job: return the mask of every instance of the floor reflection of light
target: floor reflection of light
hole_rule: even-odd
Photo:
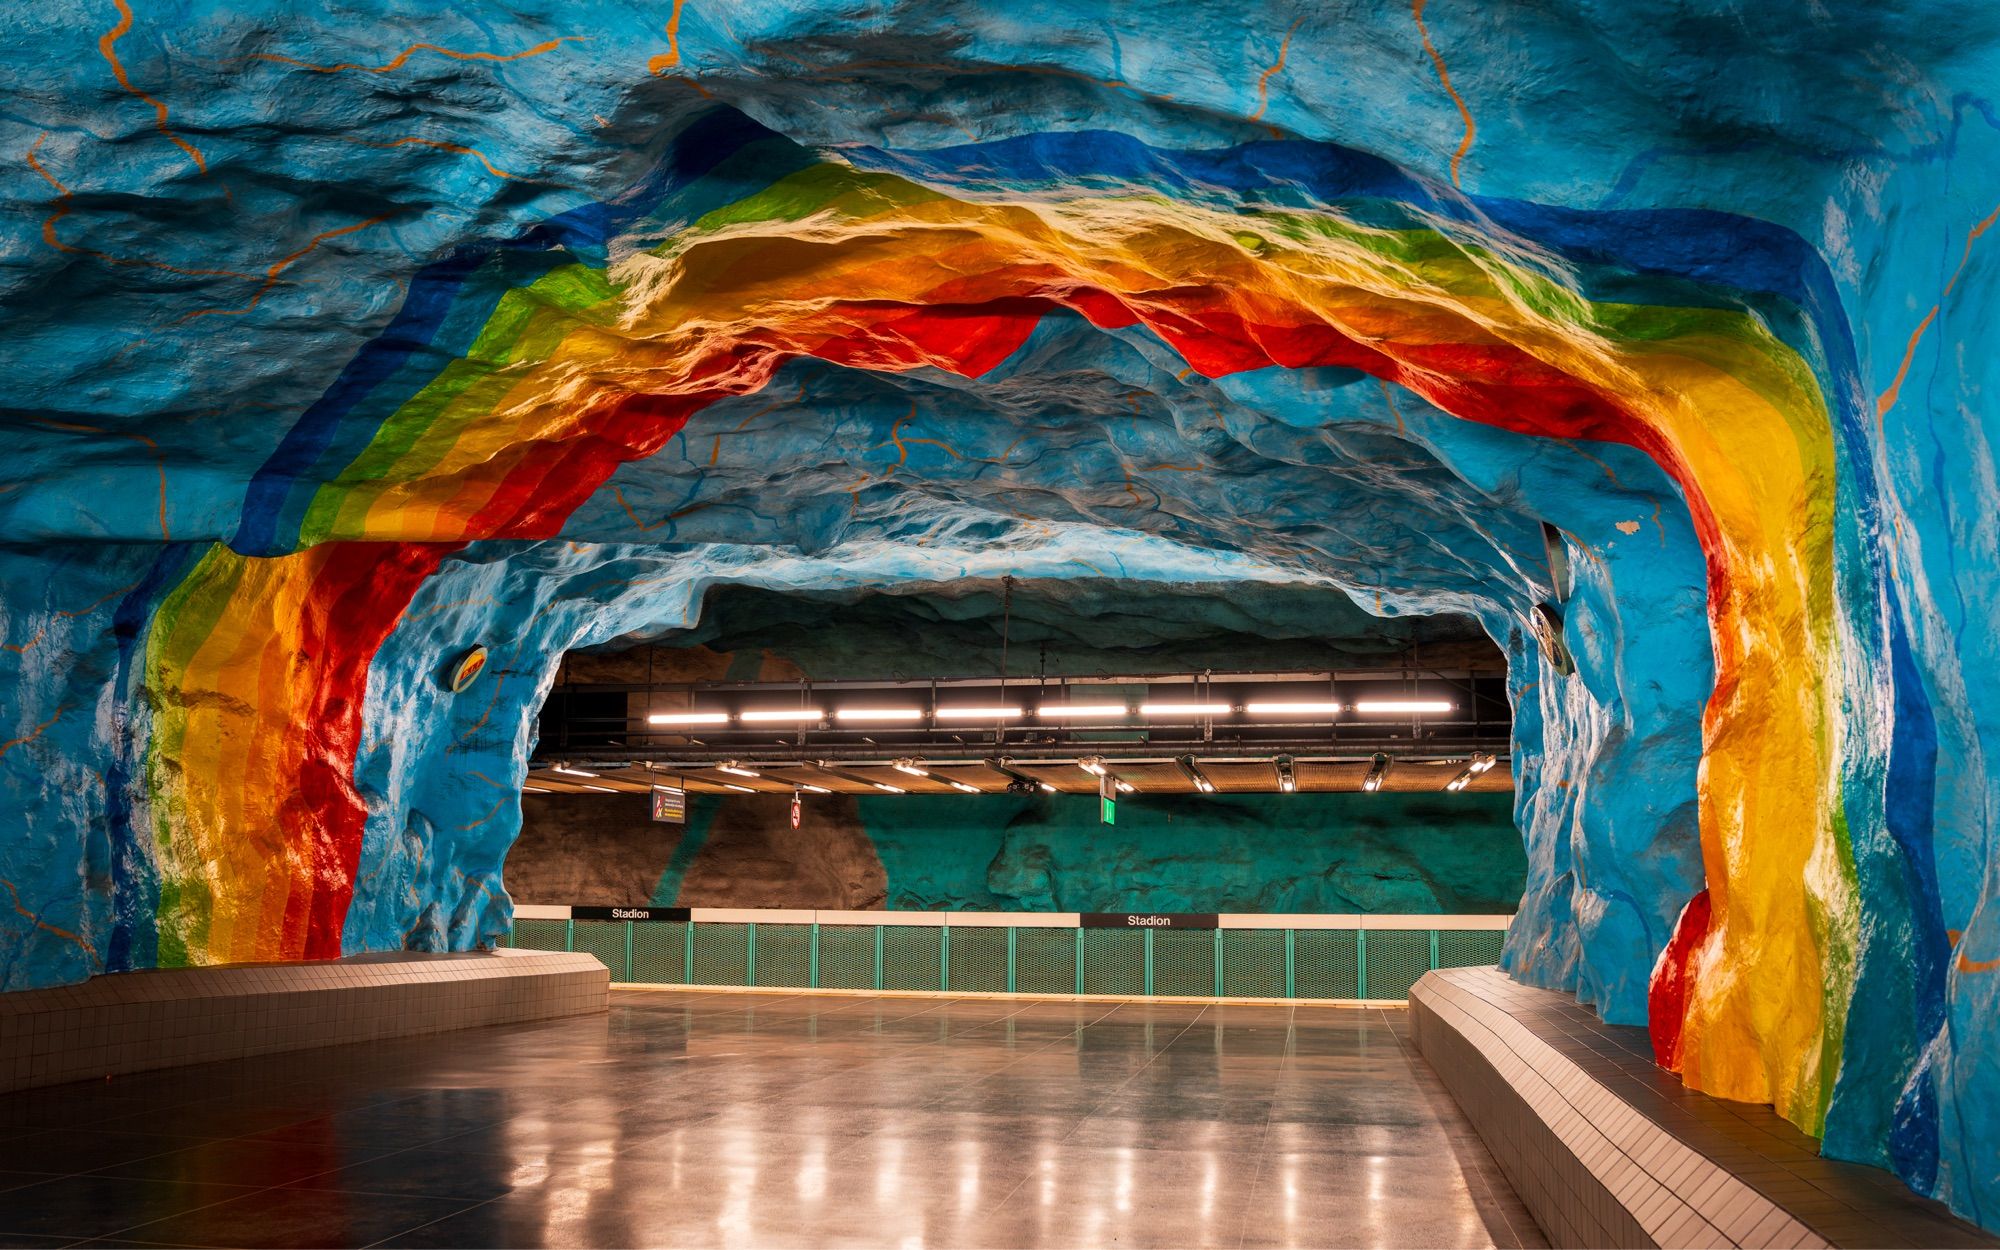
[[[1134,1150],[1128,1147],[1118,1150],[1119,1161],[1116,1178],[1114,1182],[1114,1198],[1117,1209],[1121,1212],[1129,1212],[1132,1208]]]
[[[1298,1178],[1296,1164],[1288,1163],[1285,1169],[1283,1181],[1285,1196],[1285,1220],[1288,1226],[1296,1225],[1298,1217]]]
[[[1387,1196],[1386,1175],[1388,1160],[1379,1155],[1370,1155],[1367,1160],[1368,1185],[1367,1196],[1371,1201],[1380,1202]]]
[[[1219,1172],[1218,1162],[1213,1152],[1206,1155],[1206,1165],[1203,1184],[1201,1212],[1204,1218],[1212,1216],[1218,1188]]]
[[[1039,1167],[1041,1178],[1041,1203],[1045,1206],[1053,1205],[1056,1197],[1056,1165],[1048,1147],[1045,1145]]]
[[[981,1165],[978,1143],[963,1140],[959,1145],[962,1155],[959,1194],[962,1206],[970,1207],[976,1203],[981,1181]]]
[[[882,1160],[877,1174],[876,1195],[878,1205],[893,1203],[900,1197],[901,1185],[901,1169],[904,1144],[901,1138],[890,1138],[884,1142]]]
[[[827,1186],[826,1144],[823,1139],[814,1138],[800,1168],[797,1179],[797,1193],[802,1200],[817,1202],[825,1197]]]

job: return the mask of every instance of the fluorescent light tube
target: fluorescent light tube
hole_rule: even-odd
[[[541,787],[523,784],[522,788],[524,792],[543,793],[552,793],[548,789]]]
[[[982,792],[978,787],[956,780],[951,780],[947,783],[955,789],[965,793],[977,794]]]
[[[608,793],[620,793],[615,788],[583,783],[578,788],[592,791]]]
[[[741,767],[733,762],[716,765],[716,771],[749,778],[758,778],[762,775],[757,771]]]
[[[1043,792],[1054,793],[1058,790],[1053,784],[1043,781],[1036,783]]]
[[[1107,770],[1099,759],[1092,758],[1078,761],[1078,767],[1090,774],[1100,777],[1106,775]]]
[[[905,794],[908,792],[904,789],[887,783],[877,782],[873,782],[874,787],[885,792],[895,794]]]
[[[745,793],[759,793],[753,788],[733,783],[719,783],[725,788],[734,791]]]
[[[800,783],[798,788],[804,791],[820,794],[832,794],[831,790],[826,788],[804,783]]]
[[[922,708],[840,708],[834,712],[834,719],[844,721],[872,721],[876,722],[897,721],[912,721],[922,719],[923,713]]]
[[[1140,714],[1148,716],[1217,716],[1226,715],[1232,710],[1230,705],[1218,703],[1144,703],[1139,707]]]
[[[1044,718],[1074,718],[1121,717],[1129,714],[1129,706],[1122,704],[1071,704],[1067,705],[1044,705],[1037,709],[1037,715]]]
[[[1323,701],[1279,701],[1275,702],[1252,702],[1245,705],[1245,712],[1252,716],[1267,716],[1280,717],[1318,715],[1334,715],[1345,709],[1339,702]]]
[[[565,765],[556,765],[551,767],[549,771],[570,776],[587,777],[594,778],[600,775],[593,772],[569,767]]]
[[[826,714],[823,709],[805,708],[801,709],[769,709],[747,710],[739,713],[739,720],[745,723],[804,722],[823,720]]]
[[[1017,718],[1023,715],[1023,708],[1016,706],[959,706],[959,707],[938,707],[933,715],[936,720],[992,720]]]
[[[929,777],[930,775],[926,770],[918,766],[914,760],[905,759],[892,762],[892,768],[907,775],[918,777]]]
[[[1355,703],[1355,710],[1364,714],[1404,714],[1446,712],[1452,711],[1454,705],[1447,701],[1424,700],[1365,700]]]
[[[729,718],[726,712],[686,712],[684,713],[656,713],[648,716],[648,723],[655,725],[701,725],[726,724]]]
[[[1121,779],[1116,779],[1114,782],[1117,791],[1123,793],[1132,793],[1136,789],[1131,784]]]

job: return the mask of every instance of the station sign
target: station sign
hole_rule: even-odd
[[[1168,928],[1213,930],[1219,927],[1219,915],[1212,913],[1081,913],[1079,927],[1095,929],[1111,928],[1124,929],[1164,929]]]
[[[688,922],[691,918],[691,909],[684,907],[631,907],[571,906],[571,918],[577,920],[648,922]]]

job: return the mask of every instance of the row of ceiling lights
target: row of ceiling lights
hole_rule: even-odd
[[[1219,717],[1234,713],[1278,719],[1333,715],[1349,710],[1366,715],[1408,715],[1451,712],[1456,706],[1447,700],[1363,700],[1350,705],[1334,702],[1300,702],[1198,703],[1087,704],[1042,705],[1033,710],[1040,719],[1109,719],[1138,715],[1144,717]],[[648,724],[664,726],[724,725],[733,721],[743,724],[805,723],[829,720],[829,712],[824,708],[749,709],[732,714],[724,711],[693,711],[650,714]],[[917,722],[926,718],[925,709],[918,707],[851,707],[832,710],[830,716],[834,721],[865,723]],[[933,719],[943,721],[998,721],[1022,718],[1028,710],[1019,706],[940,706],[928,714]]]
[[[961,792],[972,794],[986,793],[978,787],[952,778],[936,776],[915,759],[903,758],[892,762],[892,769],[913,777],[939,780]],[[1474,753],[1465,768],[1443,787],[1448,791],[1463,791],[1476,776],[1493,769],[1498,759],[1490,753]],[[1078,768],[1096,777],[1108,778],[1119,793],[1133,793],[1136,788],[1115,774],[1101,757],[1089,757],[1077,762]],[[1177,757],[1173,763],[1200,793],[1214,794],[1217,787],[1201,770],[1193,755]],[[1360,788],[1365,792],[1377,792],[1386,778],[1391,762],[1386,754],[1376,754]],[[1278,756],[1271,761],[1278,774],[1281,793],[1293,793],[1298,788],[1291,756]],[[717,765],[714,771],[750,779],[760,779],[763,774],[734,760]],[[597,778],[597,773],[560,764],[549,767],[551,772],[579,778]],[[874,788],[893,794],[906,794],[908,789],[885,782],[868,781]],[[797,790],[819,794],[832,794],[830,789],[806,783],[793,783]],[[761,793],[754,788],[730,782],[720,782],[728,790],[746,793]],[[618,792],[613,788],[578,781],[579,788],[603,792]],[[1033,781],[1043,792],[1054,793],[1058,788],[1046,781]],[[531,792],[546,793],[542,788],[527,786]]]

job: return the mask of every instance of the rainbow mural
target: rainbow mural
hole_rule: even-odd
[[[396,279],[358,349],[266,438],[239,491],[206,499],[199,537],[166,535],[175,448],[161,449],[160,539],[104,608],[115,647],[103,789],[111,920],[63,931],[98,970],[332,956],[354,946],[346,924],[371,887],[370,833],[408,814],[357,780],[372,717],[392,698],[381,656],[446,562],[503,545],[574,541],[573,519],[611,494],[642,538],[651,528],[614,488],[622,468],[665,453],[711,408],[770,394],[805,363],[884,378],[951,378],[974,390],[1042,349],[1049,325],[1082,325],[1196,384],[1366,378],[1424,412],[1556,448],[1624,447],[1643,455],[1679,490],[1705,569],[1713,684],[1701,713],[1698,803],[1702,884],[1643,906],[1681,920],[1613,959],[1652,962],[1649,1022],[1661,1061],[1706,1092],[1758,1102],[1980,1215],[2000,1185],[1970,1130],[1941,1113],[1992,1087],[1985,1040],[1944,1041],[1947,1017],[1992,998],[1960,985],[1992,967],[1962,950],[1984,923],[1938,864],[1989,873],[1957,834],[1949,857],[1936,846],[1940,736],[1971,734],[1937,712],[1939,629],[1923,613],[1952,575],[1913,545],[1908,475],[1884,447],[1913,397],[1920,326],[1886,388],[1881,344],[1856,334],[1852,291],[1816,242],[1769,218],[1647,198],[1648,208],[1479,192],[1471,108],[1454,90],[1464,142],[1426,175],[1275,116],[1270,72],[1205,142],[1176,137],[1195,123],[1117,124],[1166,103],[1119,77],[1087,76],[1093,121],[952,142],[890,143],[884,134],[804,143],[750,117],[804,116],[784,95],[727,102],[730,72],[707,86],[689,48],[734,44],[678,7],[645,89],[669,92],[664,135],[615,192],[596,191],[379,262]],[[944,437],[906,436],[890,431],[905,480],[1009,472],[1014,459]],[[263,59],[299,78],[401,72],[331,57]],[[1856,1019],[1862,984],[1891,985],[1892,1019]],[[1519,976],[1564,982],[1523,940],[1508,955]],[[925,75],[925,61],[850,66],[870,81]],[[1517,648],[1519,698],[1556,678]],[[1308,429],[1328,415],[1289,400],[1287,422]],[[884,469],[852,483],[852,510],[890,475]],[[792,490],[777,462],[761,469],[777,502]],[[1490,603],[1498,632],[1526,600]],[[46,231],[62,241],[67,197]]]

